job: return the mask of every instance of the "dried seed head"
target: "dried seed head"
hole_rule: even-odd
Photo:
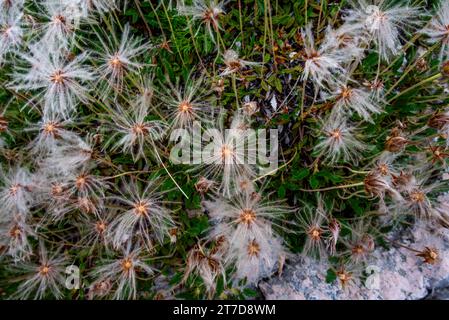
[[[232,60],[234,61],[228,61],[226,64],[229,68],[231,71],[236,71],[240,70],[242,66],[240,61],[238,60]]]
[[[224,79],[220,79],[214,83],[213,88],[214,91],[218,93],[218,95],[220,95],[221,97],[221,95],[224,91]]]
[[[62,185],[63,184],[57,183],[53,183],[51,187],[51,195],[55,197],[59,196],[63,193],[64,189]]]
[[[428,148],[432,154],[431,159],[432,157],[432,161],[433,165],[434,163],[439,161],[445,164],[445,159],[449,157],[449,154],[443,151],[445,150],[440,146],[432,146]]]
[[[352,273],[351,273],[347,271],[342,267],[336,273],[337,277],[339,280],[343,288],[345,287],[352,278]]]
[[[367,251],[371,252],[373,251],[375,247],[375,243],[373,237],[367,234],[365,234],[364,236],[363,234],[362,240],[363,244]]]
[[[353,92],[351,88],[346,86],[341,90],[341,91],[340,95],[336,98],[341,100],[348,101],[353,96]]]
[[[342,134],[342,133],[340,129],[336,129],[332,131],[328,134],[336,140],[341,140]]]
[[[83,212],[88,214],[96,211],[96,207],[94,203],[87,197],[78,197],[77,200],[77,205],[79,209]]]
[[[392,180],[393,186],[399,189],[401,189],[405,188],[411,184],[411,183],[414,179],[413,175],[410,173],[404,173],[402,170],[399,175],[393,175],[392,177],[393,179]]]
[[[428,123],[429,127],[440,130],[444,128],[449,125],[449,112],[439,112],[441,113],[436,113],[429,119]]]
[[[384,194],[388,187],[388,185],[385,180],[379,173],[375,172],[371,172],[365,177],[364,181],[364,185],[366,193],[372,196],[381,196]]]
[[[59,125],[58,123],[53,121],[50,121],[43,124],[42,129],[44,135],[56,137],[57,136],[57,132],[60,127],[60,123]]]
[[[10,229],[9,233],[11,238],[18,238],[20,237],[22,233],[22,229],[17,225],[15,225]]]
[[[309,51],[311,52],[304,52],[303,57],[304,59],[309,60],[313,60],[313,61],[317,60],[320,56],[319,52],[313,49]]]
[[[55,84],[60,85],[64,84],[66,80],[66,76],[62,70],[56,70],[50,77],[50,81],[54,83]]]
[[[149,211],[149,204],[145,202],[141,201],[139,201],[139,202],[135,204],[134,209],[135,213],[138,215],[144,216],[148,215]]]
[[[330,232],[330,236],[328,240],[327,246],[329,250],[331,255],[334,255],[336,252],[336,247],[340,234],[341,229],[341,225],[337,219],[333,218],[331,218],[328,228]]]
[[[388,164],[384,163],[381,163],[383,164],[378,165],[377,170],[378,168],[379,173],[384,176],[388,176],[390,174],[390,170]]]
[[[50,271],[50,266],[49,266],[46,264],[40,266],[39,271],[40,275],[45,276],[47,276]]]
[[[175,227],[175,228],[170,229],[169,232],[170,242],[172,243],[176,243],[177,239],[178,232],[178,228]]]
[[[207,8],[203,13],[203,19],[205,23],[212,23],[216,17],[215,16],[213,9],[209,8]]]
[[[4,132],[8,129],[8,125],[9,123],[7,119],[5,117],[1,116],[0,117],[0,133],[3,132]]]
[[[104,296],[107,294],[108,294],[112,287],[112,285],[111,281],[107,280],[103,280],[94,284],[89,293],[89,299],[93,299],[95,295],[96,296]]]
[[[416,204],[422,203],[426,200],[426,196],[425,193],[418,189],[417,189],[410,191],[410,200],[414,203],[418,203]]]
[[[352,254],[352,255],[357,256],[363,256],[366,252],[365,253],[365,249],[362,244],[357,244],[353,246],[351,250]]]
[[[417,256],[423,258],[424,262],[430,264],[434,264],[438,261],[439,253],[437,249],[436,248],[426,247],[424,247],[426,248],[416,255]]]
[[[390,152],[398,152],[402,151],[409,142],[408,139],[405,138],[401,136],[393,136],[388,138],[385,144],[385,149]]]
[[[258,110],[258,105],[256,101],[250,101],[252,102],[248,102],[244,103],[242,109],[243,109],[243,113],[247,116],[251,116],[255,114]]]
[[[22,185],[18,184],[14,184],[9,188],[9,192],[12,197],[15,197],[22,187]]]
[[[179,104],[178,109],[178,110],[180,113],[187,114],[192,114],[193,112],[193,108],[191,103],[187,101],[183,101]]]
[[[103,235],[105,232],[107,228],[107,224],[105,222],[101,221],[97,221],[95,224],[95,230],[98,234]]]
[[[209,180],[204,177],[201,177],[195,185],[195,190],[201,194],[203,194],[207,193],[214,183],[213,181]]]
[[[137,136],[143,136],[147,134],[148,133],[148,129],[146,125],[143,123],[136,123],[131,129],[132,133]]]
[[[126,258],[124,259],[123,259],[121,264],[122,268],[122,270],[126,273],[128,273],[133,267],[133,263],[131,259],[130,258]]]
[[[76,178],[75,183],[75,187],[79,190],[81,190],[85,188],[87,182],[88,176],[84,174],[81,174]]]
[[[241,211],[239,218],[239,222],[248,225],[246,226],[250,226],[256,219],[256,213],[254,210],[250,209],[245,209]]]
[[[427,62],[423,57],[419,57],[416,63],[416,69],[420,72],[425,72],[428,68],[429,67]]]
[[[203,22],[207,25],[211,25],[214,29],[214,30],[218,32],[219,26],[219,22],[218,20],[219,16],[224,12],[218,7],[209,7],[204,10],[202,17]]]
[[[66,19],[64,16],[60,15],[57,15],[53,17],[53,23],[58,24],[60,24],[65,25],[67,20]]]
[[[258,257],[260,252],[260,245],[254,240],[253,240],[248,244],[247,251],[249,256],[252,257]]]
[[[317,242],[321,240],[322,239],[322,235],[323,231],[322,229],[316,226],[312,226],[307,232],[308,235],[312,240]]]
[[[124,63],[121,60],[119,55],[117,54],[116,53],[109,61],[109,65],[114,69],[120,69],[124,67]]]
[[[449,60],[447,61],[442,64],[441,71],[446,77],[449,77]]]
[[[232,147],[231,147],[227,144],[223,144],[221,147],[221,157],[223,162],[226,163],[227,163],[227,159],[228,160],[233,156],[234,152]]]
[[[250,196],[251,201],[255,202],[259,202],[262,198],[261,194],[257,192],[252,192]]]
[[[372,91],[375,92],[382,91],[384,87],[384,85],[382,81],[380,80],[375,80],[371,82],[369,81],[365,81],[363,84],[367,87]]]

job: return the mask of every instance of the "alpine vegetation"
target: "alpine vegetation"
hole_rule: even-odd
[[[431,237],[449,228],[449,0],[254,1],[182,0],[139,1],[97,0],[0,0],[0,274],[2,296],[11,299],[237,299],[262,298],[259,284],[270,277],[281,276],[285,265],[316,262],[318,278],[344,290],[357,290],[365,284],[367,266],[376,264],[377,250],[398,246],[410,252],[411,258],[427,265],[429,274],[443,258]],[[426,233],[420,244],[394,242],[392,235],[419,227]],[[69,270],[76,270],[80,276],[74,286]]]

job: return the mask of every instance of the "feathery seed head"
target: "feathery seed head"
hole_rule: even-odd
[[[327,163],[335,163],[341,159],[344,161],[351,161],[356,163],[359,157],[359,153],[365,149],[365,147],[355,136],[355,129],[348,126],[348,125],[345,119],[338,117],[334,118],[330,117],[323,125],[322,131],[323,135],[318,143],[315,147],[315,151],[321,156],[322,155]]]
[[[125,80],[127,75],[135,73],[143,67],[143,64],[138,62],[138,57],[151,48],[150,43],[142,44],[141,40],[130,35],[130,25],[126,24],[122,33],[120,42],[119,44],[113,43],[108,37],[108,40],[100,39],[102,46],[102,50],[98,53],[98,57],[100,64],[98,71],[102,78],[106,80],[106,87],[103,87],[102,99],[106,99],[109,95],[111,91],[116,95],[122,92],[124,88]]]
[[[154,272],[153,269],[142,260],[142,248],[138,247],[132,248],[129,242],[121,251],[121,256],[105,260],[102,265],[94,269],[91,273],[91,275],[95,280],[92,285],[89,293],[93,299],[96,295],[103,296],[113,292],[112,299],[136,299],[137,295],[137,287],[136,280],[139,271],[151,276]]]
[[[441,1],[439,5],[435,9],[435,14],[432,18],[427,26],[420,31],[428,37],[428,42],[431,44],[440,43],[441,47],[439,55],[439,60],[442,64],[449,56],[449,3],[446,1]]]
[[[64,272],[67,261],[64,257],[59,257],[57,252],[49,257],[43,242],[40,240],[39,247],[39,263],[37,264],[30,262],[23,262],[17,267],[26,272],[26,279],[18,288],[16,295],[17,298],[23,299],[27,299],[31,296],[35,299],[42,299],[50,292],[55,298],[61,298],[62,294],[61,287],[65,281]]]
[[[372,1],[358,0],[352,2],[353,8],[347,11],[347,15],[344,17],[346,24],[368,43],[372,41],[376,44],[379,54],[384,60],[389,61],[391,57],[398,54],[400,45],[400,34],[410,27],[416,26],[420,23],[419,19],[413,19],[420,14],[420,9],[408,5],[396,4],[392,1],[380,1],[380,3],[376,0]]]
[[[219,19],[222,14],[224,14],[224,7],[225,1],[211,0],[193,0],[192,5],[187,5],[183,2],[178,2],[177,9],[179,15],[189,16],[192,17],[193,21],[198,21],[202,23],[205,27],[211,39],[215,42],[215,37],[214,33],[220,32],[220,28]]]

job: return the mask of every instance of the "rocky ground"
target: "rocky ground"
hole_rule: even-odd
[[[415,252],[398,245],[393,245],[389,249],[377,248],[373,253],[370,265],[377,273],[369,282],[352,282],[344,288],[336,281],[326,284],[326,276],[329,266],[324,263],[318,263],[314,260],[297,256],[291,259],[285,268],[281,276],[274,276],[268,280],[259,283],[259,287],[265,299],[296,299],[300,300],[321,299],[384,299],[388,300],[403,299],[449,299],[449,231],[444,229],[428,231],[422,226],[418,226],[413,229],[392,235],[394,242],[418,250],[422,250],[426,247],[432,247],[438,249],[438,258],[434,264],[428,264]]]

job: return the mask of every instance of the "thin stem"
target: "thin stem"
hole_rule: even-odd
[[[160,20],[159,17],[159,16],[156,11],[151,1],[151,0],[146,1],[149,3],[155,16],[157,21],[162,34],[164,38],[165,41],[167,38],[166,36]]]
[[[244,48],[244,41],[243,24],[242,13],[242,9],[241,0],[238,0],[239,16],[240,29],[241,35],[241,40],[242,48]]]
[[[237,109],[239,109],[240,108],[239,103],[238,93],[236,83],[236,77],[234,72],[232,75],[232,86],[235,94]]]
[[[152,37],[152,33],[150,28],[147,22],[141,9],[140,2],[139,0],[135,0],[135,3],[140,16],[142,19],[144,23],[146,29],[150,37],[151,35]]]
[[[321,21],[323,8],[324,2],[325,1],[321,0],[320,3],[320,9],[318,18],[317,29],[317,36],[318,38],[318,34],[319,34]]]
[[[116,36],[116,34],[113,28],[112,27],[112,26],[108,19],[105,18],[103,21],[104,21],[107,27],[111,33],[114,39],[116,45],[117,44],[119,43],[119,42]]]
[[[381,56],[379,52],[378,54],[378,59],[377,70],[375,80],[375,82],[377,82],[380,75],[381,60]]]
[[[300,119],[303,120],[304,112],[305,95],[306,83],[305,79],[303,82],[302,89],[301,103],[300,108]]]
[[[190,21],[188,18],[187,22],[188,20],[189,31],[192,37],[192,40],[194,48],[200,62],[202,69],[205,71],[208,76],[210,76],[210,75],[207,69],[204,64],[200,54],[196,43],[195,38]]]
[[[119,27],[122,32],[123,32],[123,27],[119,19],[115,10],[113,10],[112,13],[115,19],[116,20]]]
[[[402,244],[397,242],[398,241],[391,240],[386,237],[383,238],[392,244],[403,248],[404,248],[408,250],[416,253],[420,253],[422,251],[417,250]]]
[[[271,3],[272,2],[268,1],[268,13],[270,33],[271,43],[271,47],[274,48],[275,46],[274,34],[273,27],[272,18],[271,7]],[[276,65],[276,52],[273,48],[273,60],[275,63],[275,67]]]
[[[223,52],[226,51],[226,46],[223,39],[222,39],[220,31],[217,28],[216,33],[217,31],[217,37],[219,41],[218,46],[219,52],[219,54],[221,50],[220,49],[220,44],[222,45],[223,51]]]
[[[267,8],[266,1],[264,1],[264,30],[263,39],[262,58],[262,62],[263,64],[265,59],[266,45],[266,40],[267,36],[268,24],[267,20],[268,20],[267,12]],[[261,78],[263,75],[263,68],[261,68]]]
[[[110,177],[106,177],[102,179],[104,180],[108,180],[118,178],[122,176],[134,174],[137,174],[150,173],[153,171],[145,171],[138,170],[134,171],[131,171],[123,172],[119,174]]]
[[[271,175],[290,164],[295,158],[298,150],[296,148],[295,153],[291,159],[287,162],[281,166],[259,177],[253,180],[253,182],[256,182],[269,175]]]
[[[413,36],[411,40],[401,49],[405,52],[422,34],[423,33],[417,33],[417,34]],[[389,70],[401,57],[403,55],[399,55],[380,73],[383,74]]]
[[[418,88],[424,84],[431,82],[440,78],[443,75],[440,73],[438,73],[434,75],[426,79],[425,79],[418,83],[414,85],[399,93],[387,101],[389,103],[390,103],[395,100],[399,97],[417,88]]]
[[[171,20],[168,14],[164,1],[161,1],[164,11],[166,17],[169,25],[170,31],[174,39],[174,41],[176,48],[181,60],[183,67],[185,64],[185,63],[178,45],[174,30],[172,25]]]
[[[305,0],[304,9],[305,23],[307,26],[307,18],[308,4],[308,0]]]
[[[335,166],[335,168],[342,168],[348,170],[353,173],[360,174],[367,174],[370,172],[368,171],[361,171],[353,170],[352,168],[345,166]]]
[[[433,49],[437,47],[438,43],[428,49],[428,51],[420,57],[415,60],[414,63],[409,66],[404,72],[401,76],[389,89],[385,94],[387,97],[408,74],[419,62],[419,60],[425,57],[433,51]]]
[[[160,157],[159,153],[155,147],[155,149],[157,158],[160,163],[163,167],[164,169],[176,186],[182,193],[188,200],[189,198],[179,185],[175,180],[168,170],[167,168]]]
[[[300,189],[301,191],[308,192],[313,192],[328,191],[332,190],[350,188],[354,187],[363,186],[364,184],[364,182],[359,182],[353,184],[343,185],[331,187],[318,189]]]

